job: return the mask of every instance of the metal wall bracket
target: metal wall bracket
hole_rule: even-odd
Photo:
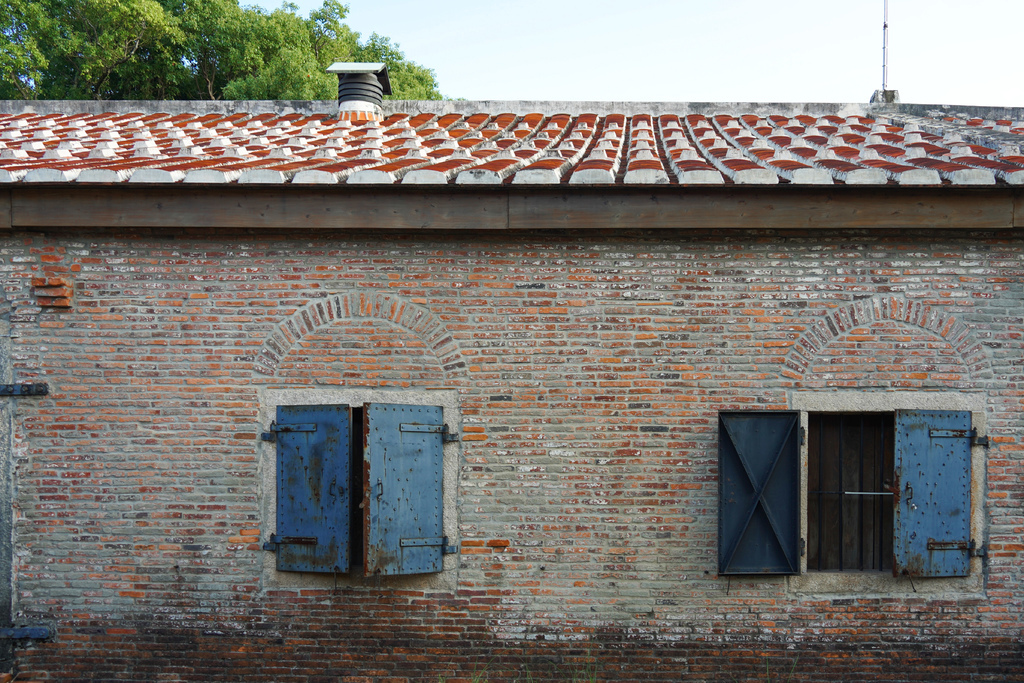
[[[978,545],[974,539],[971,539],[969,546],[969,556],[974,557],[986,557],[987,553],[986,547],[983,545]]]
[[[52,634],[49,626],[35,626],[34,627],[0,628],[0,639],[31,639],[44,640],[50,638]]]
[[[48,395],[49,391],[47,383],[32,383],[28,384],[8,384],[0,385],[0,396],[37,396]]]

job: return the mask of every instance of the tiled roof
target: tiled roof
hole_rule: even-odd
[[[162,113],[0,114],[0,183],[159,183],[328,185],[332,184],[419,185],[582,185],[715,184],[1024,185],[1024,121],[975,119],[953,115],[793,116],[753,114],[547,114],[514,112],[388,114],[382,121],[346,121],[320,114]]]

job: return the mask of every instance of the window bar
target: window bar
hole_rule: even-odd
[[[859,528],[857,549],[858,553],[858,569],[864,570],[864,548],[863,537],[864,531],[863,527],[864,517],[864,497],[858,497],[858,528]],[[863,414],[859,419],[859,451],[858,474],[858,487],[860,491],[864,492],[864,431],[865,427]]]
[[[822,570],[824,537],[823,535],[824,527],[823,521],[824,517],[823,510],[823,472],[821,459],[823,443],[822,415],[817,415],[818,425],[818,486],[818,551],[817,570]]]
[[[879,428],[879,456],[876,460],[878,464],[879,471],[878,484],[876,487],[880,490],[885,490],[884,486],[886,475],[886,428],[887,422],[883,421],[881,430]],[[882,561],[885,554],[884,550],[886,546],[884,539],[887,531],[891,537],[894,529],[880,529],[879,536],[879,560],[877,563],[879,571],[886,568],[882,565]],[[879,516],[879,520],[876,524],[876,529],[882,526],[882,508],[883,500],[879,499],[874,509]]]
[[[845,473],[844,463],[845,455],[844,451],[845,439],[844,421],[841,416],[838,422],[838,441],[839,469],[838,478],[840,490],[844,489]],[[839,503],[839,530],[838,537],[839,541],[838,545],[839,569],[841,571],[845,569],[844,558],[844,543],[845,535],[844,512],[844,495],[841,491]]]
[[[876,500],[871,508],[871,515],[876,531],[874,538],[874,545],[878,546],[878,550],[874,554],[874,568],[882,570],[882,538],[886,531],[882,526],[882,506],[884,502],[881,498]],[[879,437],[878,450],[874,459],[874,490],[885,490],[882,486],[882,470],[886,457],[886,438],[885,421],[879,425]]]

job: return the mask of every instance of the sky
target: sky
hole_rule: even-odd
[[[866,102],[882,84],[882,35],[884,0],[578,0],[475,0],[348,0],[347,24],[365,38],[375,31],[396,41],[408,59],[433,69],[445,97],[479,100],[754,102]],[[1024,78],[1021,73],[1021,28],[1024,24],[1024,0],[888,0],[888,87],[899,91],[902,102],[1024,107]],[[293,0],[304,17],[323,0]],[[241,0],[241,4],[276,9],[280,0]]]

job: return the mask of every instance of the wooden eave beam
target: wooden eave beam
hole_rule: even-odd
[[[12,215],[11,204],[12,194],[10,190],[0,190],[0,229],[10,229],[12,226]]]
[[[269,186],[136,186],[21,185],[0,189],[0,228],[32,230],[79,228],[179,228],[460,230],[733,229],[834,229],[838,228],[1007,229],[1024,227],[1024,188],[926,188],[842,186],[820,187],[795,186],[651,187],[578,187],[560,186],[524,189],[514,186],[481,189],[445,186],[431,190],[398,186],[376,188]]]

